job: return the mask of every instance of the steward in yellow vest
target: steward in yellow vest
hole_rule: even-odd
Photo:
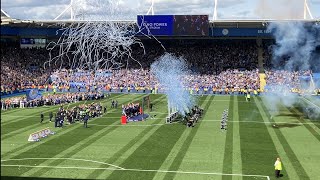
[[[277,157],[277,159],[274,165],[275,167],[275,174],[276,178],[279,178],[280,176],[280,172],[282,169],[282,164],[279,157],[278,159]]]
[[[250,101],[250,93],[251,92],[247,93],[246,97],[247,101],[251,102]]]

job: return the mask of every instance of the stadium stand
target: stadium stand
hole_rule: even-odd
[[[22,92],[27,89],[34,88],[49,91],[55,90],[60,91],[81,92],[93,90],[101,90],[109,92],[161,92],[161,88],[149,69],[151,64],[166,51],[177,56],[183,56],[186,60],[190,71],[190,75],[182,77],[185,83],[185,88],[196,94],[205,94],[210,93],[227,94],[235,92],[242,92],[247,89],[260,92],[264,90],[264,86],[284,84],[288,83],[288,87],[295,92],[301,92],[299,89],[301,85],[301,76],[308,77],[313,77],[312,69],[302,72],[294,72],[271,70],[287,61],[287,56],[279,60],[277,65],[272,60],[271,45],[275,44],[273,39],[263,39],[259,37],[249,37],[260,34],[248,35],[241,35],[241,32],[246,32],[248,28],[262,28],[261,23],[257,22],[230,23],[230,31],[234,26],[239,28],[239,34],[229,38],[227,29],[223,29],[227,25],[224,23],[214,25],[218,28],[212,29],[212,35],[209,30],[209,36],[226,36],[221,38],[208,39],[196,37],[190,37],[160,38],[161,42],[165,49],[155,40],[142,39],[145,49],[145,54],[143,49],[138,47],[133,47],[132,57],[142,63],[137,64],[134,60],[130,59],[127,68],[116,69],[112,70],[100,70],[95,73],[77,69],[73,69],[68,64],[54,65],[44,67],[44,63],[49,59],[48,51],[44,48],[40,48],[36,46],[33,48],[21,48],[19,36],[25,36],[27,35],[37,37],[31,33],[41,36],[48,35],[47,42],[58,39],[55,33],[58,27],[49,23],[38,23],[30,22],[24,23],[11,19],[15,24],[1,26],[2,32],[1,45],[1,97]],[[2,19],[11,17],[2,12]],[[249,36],[247,37],[237,38],[236,36]],[[47,28],[43,28],[49,25],[53,27]],[[265,34],[262,36],[270,36],[270,34]],[[222,33],[220,32],[215,32],[222,29]],[[54,55],[59,52],[53,52]],[[317,85],[320,83],[315,83],[317,89]]]

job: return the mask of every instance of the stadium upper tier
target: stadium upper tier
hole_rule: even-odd
[[[207,38],[214,37],[225,37],[223,38],[232,37],[264,37],[271,38],[272,36],[271,32],[267,30],[268,24],[275,22],[279,23],[294,22],[302,22],[308,25],[320,24],[320,20],[284,20],[280,21],[272,20],[222,20],[220,21],[210,21],[208,26],[209,28],[209,34],[203,37]],[[57,33],[59,29],[66,27],[73,23],[83,23],[88,21],[56,21],[52,20],[48,21],[41,21],[23,20],[9,19],[11,20],[1,21],[1,36],[39,36],[56,37],[62,34]],[[122,23],[136,24],[136,21],[113,21],[111,22]],[[100,21],[92,21],[97,23]],[[199,36],[196,38],[200,38]]]
[[[241,27],[250,28],[255,28],[264,27],[269,23],[275,22],[279,23],[288,22],[294,22],[315,23],[319,23],[320,19],[316,19],[296,20],[292,19],[284,20],[274,20],[270,19],[252,20],[249,19],[245,20],[211,20],[209,21],[210,27],[216,27],[220,28],[227,27],[232,27],[243,28]],[[79,23],[83,22],[87,22],[89,21],[81,20],[43,20],[39,21],[35,20],[27,20],[11,19],[11,21],[3,22],[2,21],[1,25],[7,25],[23,27],[39,27],[46,26],[55,27],[59,27],[61,26],[57,24],[66,24],[66,25],[79,22]],[[126,23],[134,24],[138,23],[136,21],[128,20],[122,20],[120,21],[115,20],[109,22]],[[94,22],[100,22],[98,21],[91,21]]]

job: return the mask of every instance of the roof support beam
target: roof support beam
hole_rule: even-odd
[[[308,5],[307,0],[305,0],[304,3],[304,19],[307,19],[307,11],[308,13],[308,14],[310,18],[310,19],[314,19],[312,14],[310,10]]]
[[[217,20],[217,6],[218,0],[215,0],[214,5],[214,11],[213,16],[213,20]]]
[[[9,16],[3,9],[1,9],[1,13],[2,13],[9,18],[10,18],[10,14]]]
[[[152,16],[153,14],[154,16],[154,7],[153,9],[154,4],[154,0],[151,0],[151,5],[148,11],[147,10],[147,15],[150,15],[150,11]]]

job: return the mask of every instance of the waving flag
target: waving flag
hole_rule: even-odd
[[[41,98],[42,96],[42,94],[36,89],[30,89],[26,91],[27,101]]]

